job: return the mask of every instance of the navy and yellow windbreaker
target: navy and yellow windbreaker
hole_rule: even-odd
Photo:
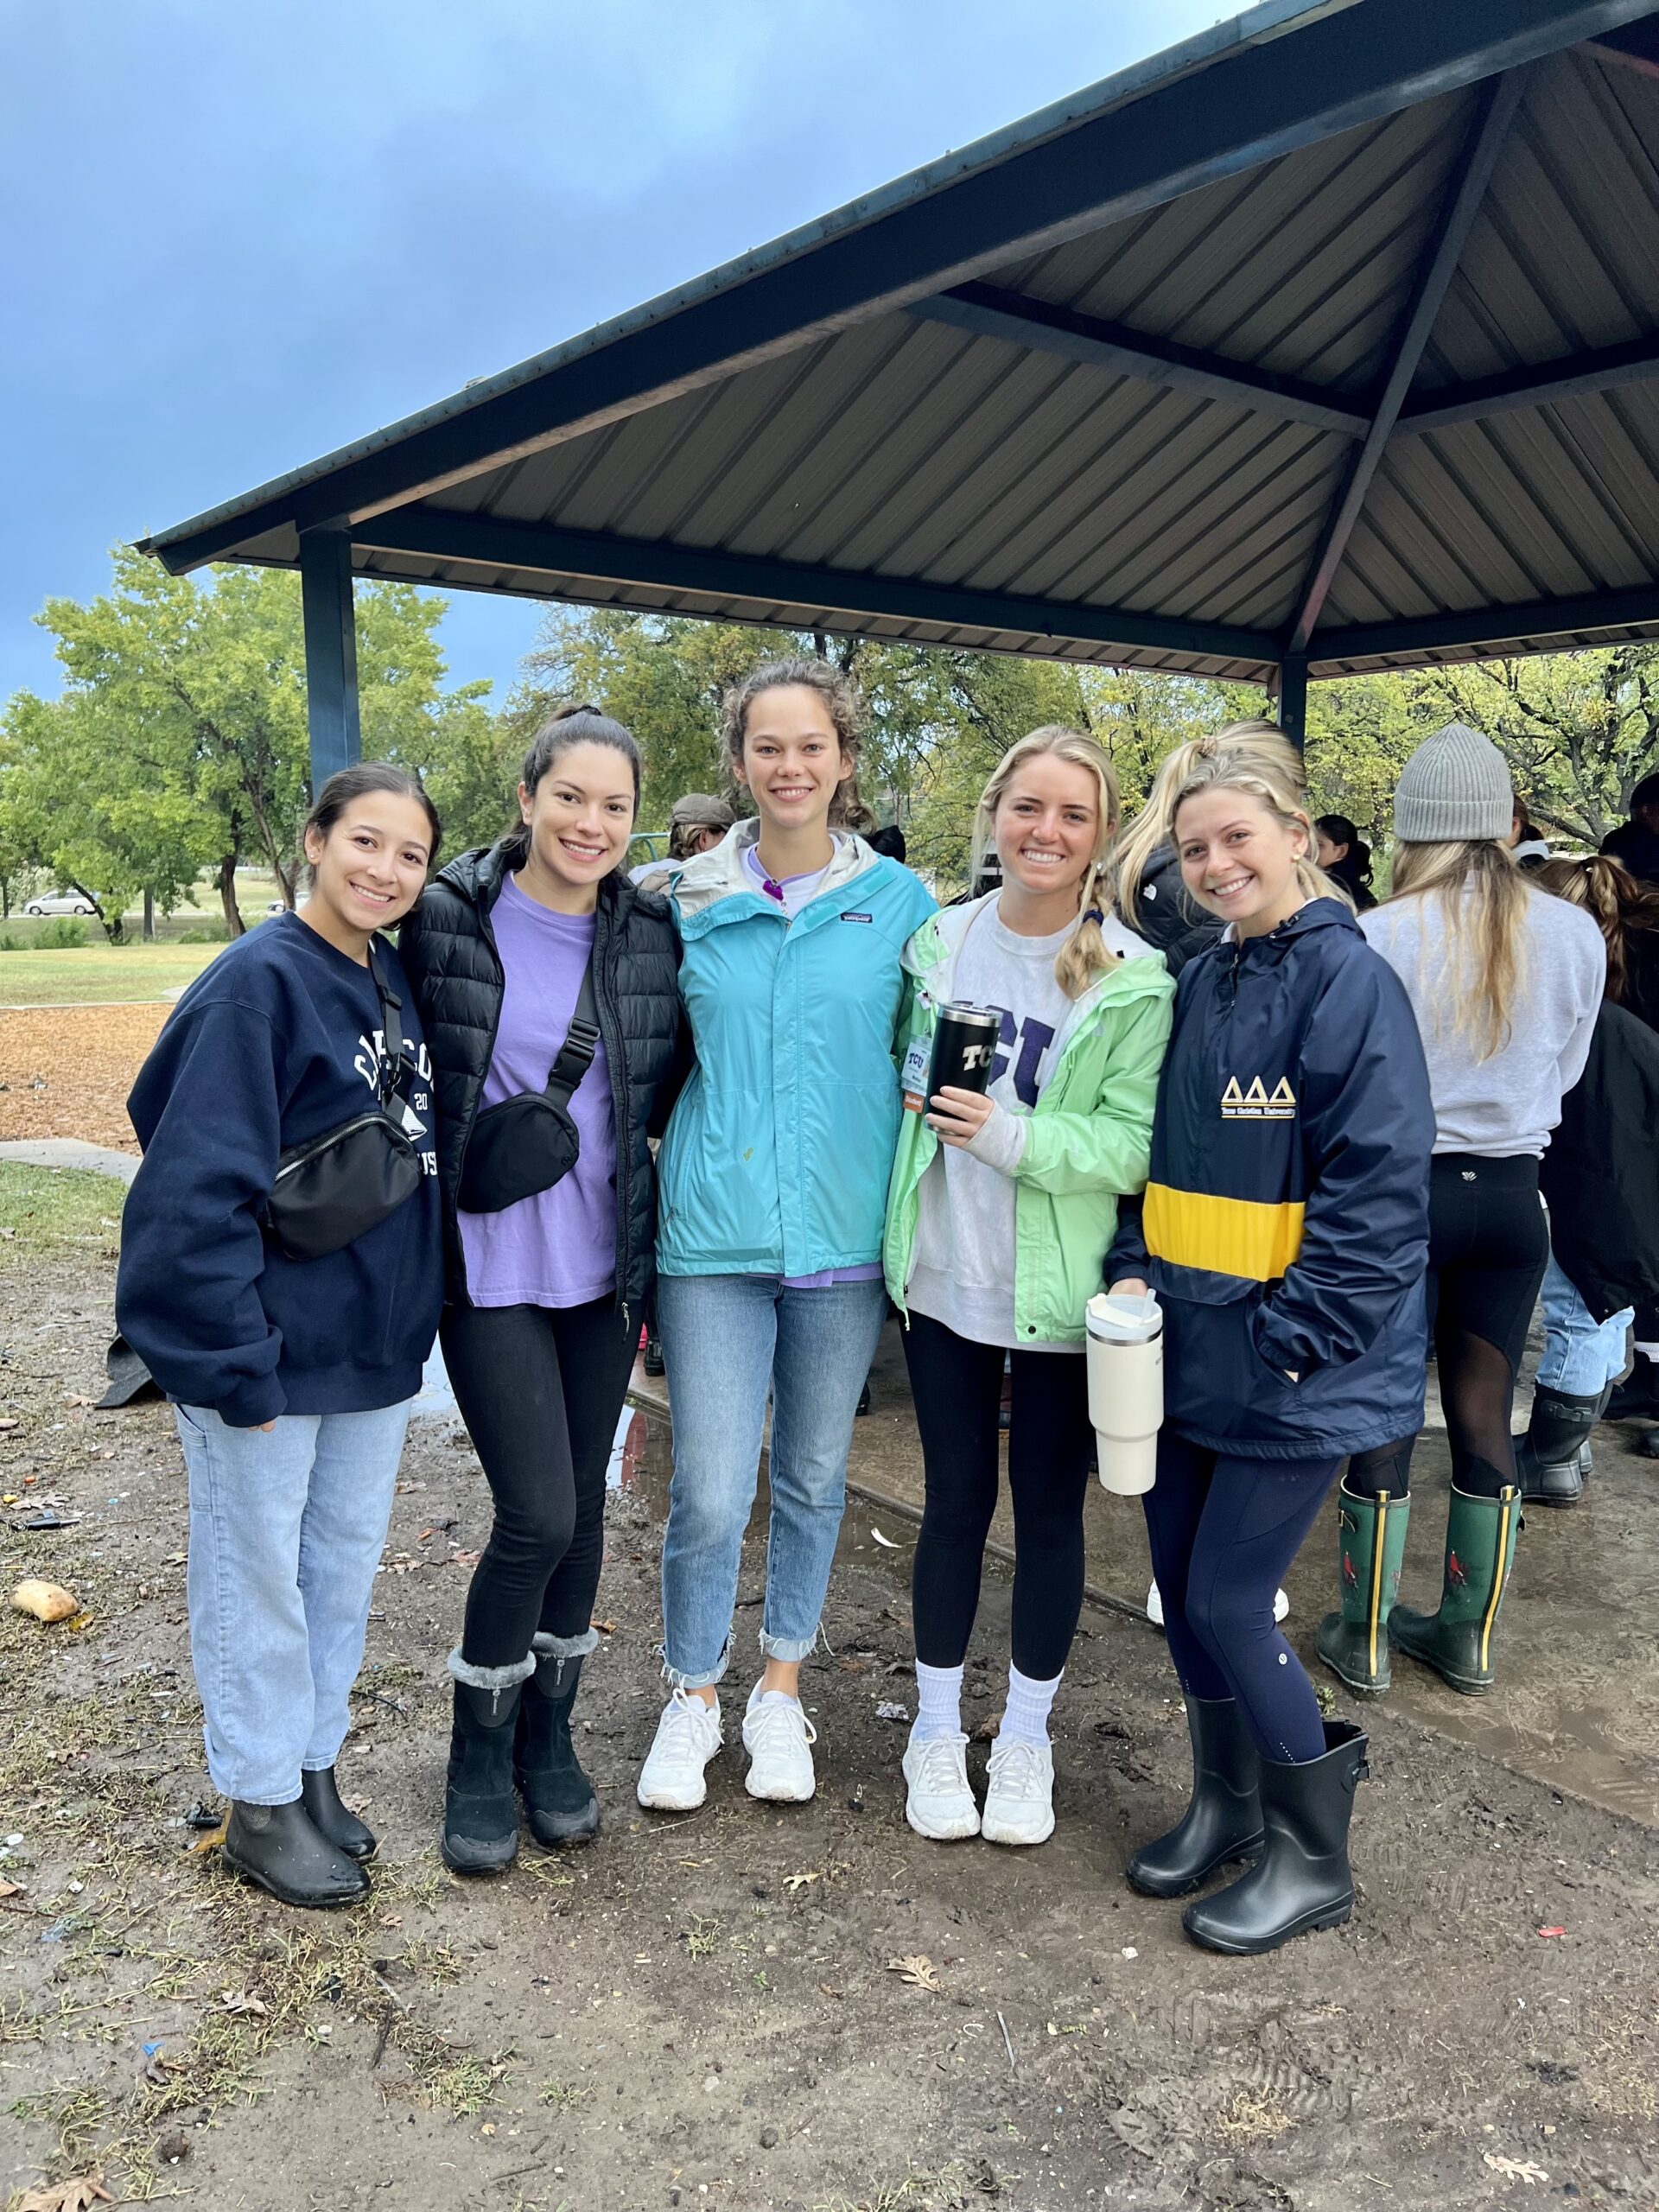
[[[1366,943],[1345,904],[1319,898],[1267,937],[1216,944],[1184,968],[1178,982],[1172,1041],[1161,1071],[1143,1212],[1126,1216],[1106,1262],[1105,1281],[1145,1273],[1166,1309],[1166,1422],[1203,1447],[1259,1459],[1335,1458],[1414,1435],[1423,1418],[1429,1166],[1435,1126],[1422,1047],[1411,1007],[1397,976]]]

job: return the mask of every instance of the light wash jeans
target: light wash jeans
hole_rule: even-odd
[[[333,1766],[349,1726],[349,1693],[360,1667],[373,1580],[384,1546],[410,1402],[370,1412],[280,1417],[270,1433],[229,1427],[209,1408],[174,1406],[188,1474],[190,1515],[188,1586],[193,1664],[204,1708],[204,1734],[210,1777],[222,1796],[257,1806],[289,1802],[300,1794],[302,1771]]]
[[[844,1507],[846,1468],[857,1402],[879,1340],[887,1297],[880,1280],[789,1290],[776,1276],[659,1276],[656,1299],[673,1424],[674,1470],[663,1554],[665,1677],[675,1685],[695,1688],[717,1683],[727,1669],[743,1538],[756,1494],[768,1389],[772,1397],[766,1592],[760,1641],[764,1654],[784,1662],[801,1661],[814,1649]]]
[[[1535,1379],[1541,1386],[1573,1395],[1592,1396],[1621,1374],[1626,1363],[1626,1336],[1634,1319],[1634,1309],[1624,1309],[1597,1325],[1580,1294],[1551,1255],[1541,1287],[1546,1342]]]

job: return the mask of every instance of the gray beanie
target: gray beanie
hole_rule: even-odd
[[[1452,722],[1424,741],[1403,769],[1394,798],[1395,836],[1402,842],[1422,843],[1471,840],[1507,840],[1513,823],[1514,798],[1510,775],[1503,753],[1487,737],[1465,724]]]

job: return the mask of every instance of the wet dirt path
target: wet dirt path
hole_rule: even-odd
[[[601,1609],[607,1628],[582,1694],[580,1742],[606,1808],[600,1844],[562,1859],[529,1850],[506,1878],[465,1885],[442,1872],[435,1852],[447,1730],[444,1659],[488,1513],[476,1462],[453,1421],[421,1423],[406,1461],[341,1777],[384,1838],[372,1901],[351,1915],[297,1916],[236,1886],[184,1822],[207,1793],[183,1624],[184,1491],[178,1447],[162,1408],[92,1414],[111,1289],[107,1268],[78,1294],[0,1275],[0,1446],[14,1496],[60,1499],[58,1531],[0,1531],[0,1568],[52,1573],[74,1586],[84,1626],[52,1631],[7,1613],[0,1834],[21,1838],[0,1869],[0,2192],[103,2165],[114,2196],[156,2186],[252,2212],[382,2204],[548,2212],[720,2204],[746,2212],[977,2206],[1464,2207],[1516,2198],[1651,2204],[1656,2190],[1659,1850],[1649,1833],[1446,1740],[1400,1707],[1379,1712],[1354,1834],[1360,1908],[1351,1926],[1257,1961],[1218,1961],[1184,1942],[1176,1909],[1135,1898],[1121,1880],[1128,1849],[1179,1808],[1185,1729],[1159,1640],[1126,1617],[1088,1614],[1058,1714],[1058,1830],[1037,1853],[924,1844],[903,1826],[895,1704],[914,1710],[902,1583],[905,1532],[855,1503],[807,1697],[821,1733],[818,1799],[784,1813],[747,1799],[734,1749],[715,1763],[708,1806],[677,1821],[639,1813],[632,1786],[656,1715],[658,1523],[645,1499],[664,1475],[664,1425],[649,1421],[636,1482],[613,1502]],[[974,1722],[1000,1704],[1007,1593],[993,1576],[968,1678]],[[747,1684],[760,1561],[752,1545],[741,1592],[735,1704]]]

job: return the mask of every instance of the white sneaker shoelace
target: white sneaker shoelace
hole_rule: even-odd
[[[1052,1770],[1047,1747],[1017,1739],[996,1745],[989,1764],[988,1783],[999,1798],[1026,1805],[1048,1802]]]
[[[817,1731],[798,1702],[789,1698],[759,1698],[746,1712],[741,1736],[752,1760],[745,1787],[753,1796],[798,1802],[811,1796],[816,1786],[810,1746],[817,1740]]]
[[[915,1765],[911,1784],[918,1796],[953,1798],[960,1795],[972,1800],[965,1770],[964,1738],[960,1734],[925,1740],[911,1746],[910,1756]]]
[[[707,1704],[677,1686],[662,1714],[641,1777],[641,1792],[662,1789],[675,1795],[702,1789],[703,1770],[721,1743],[719,1708]]]

